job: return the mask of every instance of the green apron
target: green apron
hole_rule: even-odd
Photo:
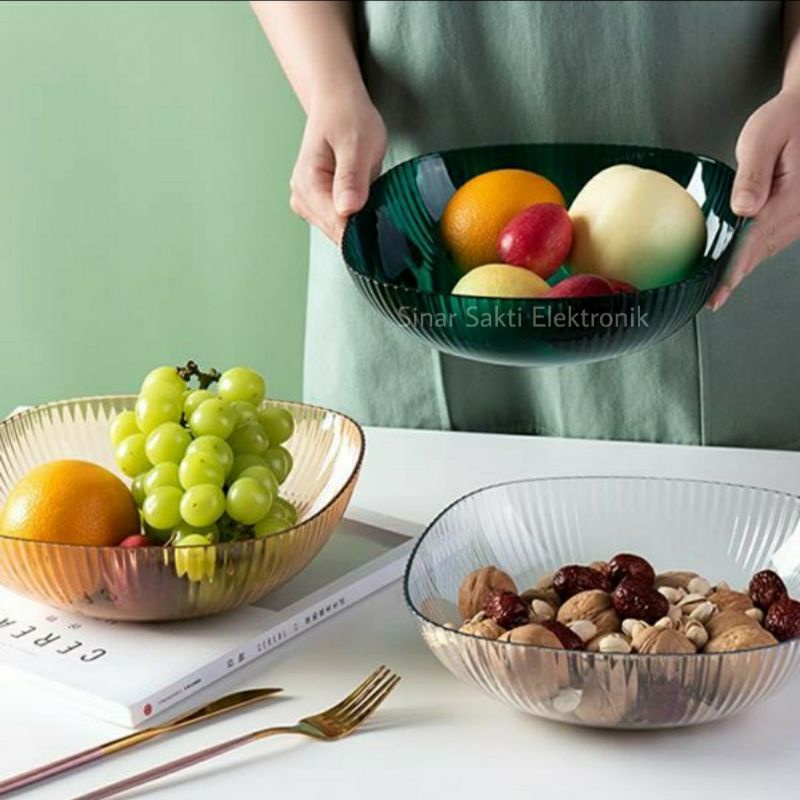
[[[358,5],[363,69],[368,88],[390,131],[390,147],[384,167],[426,151],[492,143],[567,141],[648,144],[700,152],[734,163],[734,142],[748,114],[778,90],[781,70],[781,2],[369,2]],[[718,314],[706,312],[662,345],[606,362],[558,368],[516,368],[486,365],[433,351],[381,318],[354,289],[335,246],[315,230],[312,234],[305,372],[306,399],[344,411],[366,424],[687,443],[782,447],[800,446],[800,337],[795,317],[800,291],[800,247],[792,247],[755,272]]]

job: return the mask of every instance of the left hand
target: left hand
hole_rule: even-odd
[[[738,246],[724,277],[709,301],[708,307],[715,311],[722,307],[732,292],[759,264],[800,238],[800,91],[784,90],[759,108],[749,117],[740,134],[736,148],[738,167],[732,193],[731,207],[735,214],[751,219],[743,240]]]

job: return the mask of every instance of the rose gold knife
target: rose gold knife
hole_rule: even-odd
[[[144,729],[66,757],[26,772],[0,781],[0,796],[37,783],[159,737],[262,701],[281,691],[281,688],[261,688],[241,691],[224,696],[171,722]]]

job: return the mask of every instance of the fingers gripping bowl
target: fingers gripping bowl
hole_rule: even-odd
[[[364,449],[363,431],[349,417],[304,403],[268,403],[289,409],[296,422],[295,433],[287,446],[296,464],[281,490],[298,509],[299,522],[288,530],[264,538],[219,543],[209,547],[166,548],[161,546],[132,548],[70,545],[0,536],[0,585],[53,606],[104,619],[147,621],[189,618],[220,613],[252,602],[291,579],[316,556],[344,513],[357,481]],[[0,506],[19,479],[35,466],[60,458],[81,458],[117,472],[108,439],[109,424],[120,412],[134,408],[133,395],[69,400],[34,408],[0,423]],[[204,580],[190,580],[176,559],[184,558],[191,549],[204,559]]]
[[[652,345],[675,333],[701,310],[721,276],[742,223],[728,207],[734,171],[719,161],[690,153],[648,147],[574,144],[533,144],[469,148],[428,154],[403,162],[379,178],[373,185],[365,207],[349,219],[342,241],[342,253],[353,282],[370,303],[395,325],[441,351],[491,363],[526,366],[551,365],[597,361]],[[493,171],[528,171],[549,179],[561,190],[565,204],[571,204],[595,175],[621,163],[659,172],[690,192],[705,221],[705,234],[700,256],[690,271],[665,285],[634,292],[622,291],[604,296],[520,295],[512,291],[500,297],[477,296],[470,289],[458,295],[450,292],[462,276],[457,257],[442,235],[441,226],[449,201],[468,181]],[[546,289],[548,285],[532,273],[517,269],[517,273]],[[475,270],[507,270],[503,265],[488,264]],[[586,282],[588,276],[574,276],[561,283]],[[484,212],[490,214],[494,204],[487,201]],[[480,260],[491,258],[491,246]],[[644,226],[659,222],[649,217]]]
[[[753,487],[668,479],[580,477],[523,481],[484,488],[455,502],[430,525],[415,548],[405,574],[405,596],[424,639],[436,657],[453,674],[508,705],[534,715],[575,724],[619,728],[653,728],[691,725],[719,719],[754,705],[785,685],[800,667],[800,638],[729,652],[659,652],[658,647],[642,653],[571,650],[547,645],[549,633],[530,638],[503,636],[511,641],[494,639],[492,632],[478,628],[475,633],[460,631],[459,591],[465,576],[491,564],[500,570],[489,581],[504,590],[504,572],[521,588],[534,585],[539,577],[566,564],[589,564],[601,556],[632,551],[640,553],[652,564],[688,568],[734,586],[746,586],[754,573],[768,566],[783,576],[789,593],[797,596],[800,585],[797,532],[800,528],[800,498]],[[530,624],[523,634],[538,629]]]

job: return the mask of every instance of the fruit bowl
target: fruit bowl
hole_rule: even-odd
[[[412,554],[404,578],[405,596],[423,637],[438,660],[456,676],[516,709],[541,717],[587,726],[634,729],[685,726],[721,719],[756,704],[786,684],[800,667],[800,638],[771,646],[733,652],[672,655],[603,653],[557,649],[481,638],[452,628],[461,622],[456,604],[461,581],[472,571],[493,563],[521,586],[531,586],[538,577],[565,564],[588,563],[616,552],[636,552],[663,568],[689,568],[734,586],[746,585],[753,572],[767,566],[782,575],[790,592],[797,594],[800,583],[800,498],[764,489],[700,481],[622,477],[580,477],[529,480],[487,487],[461,498],[441,513],[425,531]]]
[[[217,544],[211,547],[96,547],[35,542],[0,536],[0,585],[55,607],[108,620],[155,621],[196,617],[224,612],[254,601],[290,580],[315,557],[344,513],[356,483],[364,449],[363,432],[353,420],[335,412],[302,403],[269,403],[290,409],[297,426],[286,446],[294,458],[295,467],[282,487],[282,494],[298,507],[299,524],[283,532],[260,539]],[[118,474],[108,439],[109,423],[119,412],[133,407],[134,396],[113,396],[62,401],[31,409],[0,423],[0,505],[21,476],[37,465],[57,458],[78,458],[97,463]],[[182,560],[193,556],[205,559],[205,579],[193,582],[185,574],[185,564],[176,564],[176,552]]]
[[[470,148],[428,154],[403,162],[376,180],[364,208],[349,219],[342,241],[342,253],[353,281],[368,301],[397,326],[441,351],[480,361],[509,365],[540,366],[599,361],[661,342],[691,320],[705,304],[721,276],[742,221],[728,207],[734,171],[720,161],[686,152],[644,147],[607,145],[532,144]],[[491,169],[512,168],[531,170],[551,179],[562,191],[568,205],[593,174],[621,162],[661,171],[685,187],[700,205],[707,224],[704,253],[689,277],[660,288],[598,297],[511,299],[450,295],[461,274],[439,236],[439,221],[449,197],[467,180]]]

